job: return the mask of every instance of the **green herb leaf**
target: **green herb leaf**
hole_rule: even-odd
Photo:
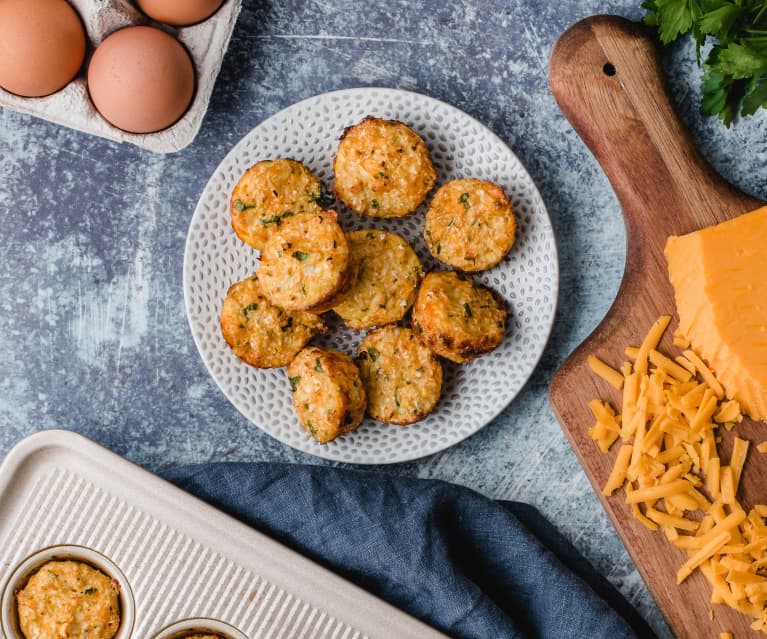
[[[767,108],[767,90],[764,86],[767,76],[767,0],[647,0],[641,5],[648,11],[645,22],[658,28],[661,41],[666,44],[689,32],[696,40],[699,64],[705,69],[702,81],[701,114],[717,117],[728,127],[737,114],[752,115],[761,107]],[[713,39],[713,46],[705,62],[701,65],[700,49],[709,37]]]
[[[322,363],[319,357],[317,357],[315,361],[316,361],[314,369],[317,372],[323,372],[323,368]]]
[[[258,303],[254,302],[252,302],[245,307],[241,309],[241,313],[242,315],[247,317],[250,312],[253,311],[258,310]]]
[[[463,306],[466,318],[471,318],[473,314],[472,315],[472,310],[470,305],[467,303],[463,303]]]
[[[310,254],[306,252],[298,250],[292,253],[292,257],[297,260],[302,262],[308,259],[308,258]]]
[[[289,377],[289,381],[291,389],[291,392],[295,392],[297,389],[298,383],[300,382],[301,378],[300,376],[296,376],[294,377]]]
[[[730,76],[734,79],[745,79],[753,77],[767,70],[767,58],[752,49],[747,45],[735,43],[730,43],[727,47],[722,49],[719,53],[718,60],[718,69],[723,73]]]
[[[370,206],[375,209],[379,209],[380,208],[380,204],[376,199],[372,199],[370,202]]]
[[[376,348],[372,347],[368,347],[367,351],[369,358],[370,356],[371,361],[375,362],[379,357],[380,353]]]
[[[245,211],[245,210],[254,208],[257,206],[254,204],[249,204],[251,205],[245,204],[241,199],[234,199],[234,207],[236,211],[241,212]]]
[[[754,82],[748,93],[743,100],[741,113],[744,115],[753,115],[760,107],[767,108],[767,77],[762,77],[758,82]]]
[[[460,196],[458,201],[463,205],[465,210],[470,210],[471,206],[469,202],[469,195],[466,191],[460,195]]]
[[[311,197],[310,200],[325,210],[335,204],[335,197],[332,191],[328,190],[324,185],[320,185],[320,187],[316,194]]]
[[[291,211],[286,211],[281,214],[277,214],[272,216],[261,218],[259,220],[262,225],[275,224],[279,227],[282,223],[282,220],[288,217],[295,215],[295,213]]]
[[[98,590],[94,587],[87,587],[83,592],[84,595],[91,595],[96,593],[97,591]]]

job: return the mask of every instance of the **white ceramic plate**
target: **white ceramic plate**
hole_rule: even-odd
[[[554,320],[558,285],[558,267],[555,241],[547,211],[532,180],[510,149],[493,133],[466,113],[435,99],[411,92],[379,88],[360,88],[327,93],[299,102],[270,117],[245,136],[216,168],[198,202],[188,234],[184,262],[185,303],[192,334],[205,365],[227,398],[252,422],[280,441],[304,452],[337,461],[365,464],[402,462],[438,452],[470,436],[496,417],[514,398],[531,375],[543,351]],[[443,395],[435,411],[420,423],[407,427],[388,425],[366,418],[356,431],[321,447],[299,425],[292,406],[290,389],[284,369],[255,369],[235,358],[222,337],[219,325],[220,308],[229,285],[254,273],[258,267],[258,253],[238,239],[230,226],[229,195],[246,168],[260,160],[288,157],[302,161],[330,188],[333,182],[332,163],[342,130],[369,115],[404,121],[426,140],[441,184],[461,176],[488,179],[504,187],[512,202],[518,222],[517,240],[508,257],[492,270],[476,274],[475,280],[496,290],[507,302],[511,313],[504,342],[495,351],[461,367],[445,361]],[[424,206],[408,218],[391,220],[363,219],[339,206],[339,219],[344,229],[380,228],[399,233],[413,245],[428,271],[442,268],[431,257],[422,240]],[[346,329],[332,312],[327,315],[330,331],[312,343],[354,353],[364,333]]]

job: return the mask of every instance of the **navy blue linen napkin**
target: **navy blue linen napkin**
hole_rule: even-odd
[[[492,501],[468,489],[438,481],[414,479],[325,467],[259,463],[221,463],[175,468],[164,474],[170,481],[456,639],[497,639],[522,637],[612,639],[655,636],[629,604],[535,509],[522,503]]]

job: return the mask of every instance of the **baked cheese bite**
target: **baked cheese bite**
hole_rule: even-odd
[[[24,587],[16,595],[16,600],[19,626],[24,636],[29,639],[113,639],[120,627],[119,588],[117,582],[95,568],[82,562],[69,560],[63,561],[54,560],[46,563],[31,576]]]
[[[353,257],[358,266],[358,275],[345,300],[333,308],[348,327],[358,330],[396,322],[402,319],[414,302],[417,288],[423,273],[421,262],[415,252],[399,234],[378,230],[368,229],[350,232],[347,236]]]
[[[288,219],[272,233],[261,255],[261,264],[258,272],[260,284],[265,295],[276,305],[289,310],[326,310],[327,303],[332,300],[350,284],[351,270],[354,266],[348,242],[334,212],[328,211],[317,214],[301,214]]]
[[[427,246],[434,257],[440,261],[463,271],[474,272],[488,269],[498,264],[511,248],[515,240],[516,222],[512,206],[504,190],[493,182],[476,179],[459,179],[447,183],[439,189],[432,200],[426,213],[424,237]]]
[[[303,163],[290,159],[281,158],[261,161],[249,168],[242,176],[231,194],[230,208],[233,228],[240,240],[261,251],[272,231],[280,226],[286,218],[302,213],[319,213],[323,211],[323,206],[330,206],[332,202],[318,178]]]
[[[341,352],[313,347],[308,347],[300,352],[287,368],[287,373],[292,392],[293,402],[300,424],[317,442],[324,444],[357,428],[364,416],[367,401],[359,370],[352,359],[347,355]]]
[[[334,160],[335,188],[336,196],[349,208],[359,214],[382,218],[403,217],[415,211],[435,184],[436,175],[428,150],[422,138],[402,122],[369,117],[358,124],[346,129],[343,134]]]
[[[410,328],[391,325],[368,332],[357,350],[357,360],[368,401],[367,413],[376,420],[404,426],[417,422],[432,412],[439,399],[442,386],[442,367],[436,355],[418,341]]]
[[[305,345],[317,334],[326,331],[325,325],[320,317],[313,313],[298,311],[288,311],[274,305],[263,293],[259,285],[258,274],[230,286],[223,304],[221,315],[221,328],[224,339],[237,357],[249,364],[261,368],[272,368],[286,366]]]
[[[412,319],[413,330],[420,341],[433,352],[452,361],[459,363],[470,361],[495,349],[504,337],[507,314],[505,306],[496,294],[489,289],[474,284],[471,280],[460,278],[456,272],[430,272],[423,280],[413,308]]]

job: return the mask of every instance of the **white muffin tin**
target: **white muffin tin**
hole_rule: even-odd
[[[160,153],[176,152],[191,143],[198,132],[209,103],[213,88],[241,8],[241,0],[226,0],[219,10],[210,18],[194,26],[175,28],[150,21],[129,0],[69,0],[80,16],[85,27],[88,43],[85,66],[74,80],[61,90],[49,96],[38,98],[21,97],[0,89],[0,106],[36,116],[58,124],[120,142],[129,142],[143,148]],[[98,113],[89,96],[85,75],[85,69],[95,47],[114,31],[127,26],[148,24],[157,26],[176,36],[189,52],[195,67],[196,77],[196,91],[191,105],[183,117],[169,128],[151,134],[134,134],[123,131],[110,124]]]
[[[227,639],[437,639],[446,637],[274,541],[77,434],[57,430],[37,433],[19,443],[0,466],[0,596],[2,600],[2,627],[4,639],[21,639],[15,612],[15,594],[34,570],[51,557],[79,559],[100,569],[120,582],[122,623],[118,639],[179,639],[195,631],[219,634]]]

